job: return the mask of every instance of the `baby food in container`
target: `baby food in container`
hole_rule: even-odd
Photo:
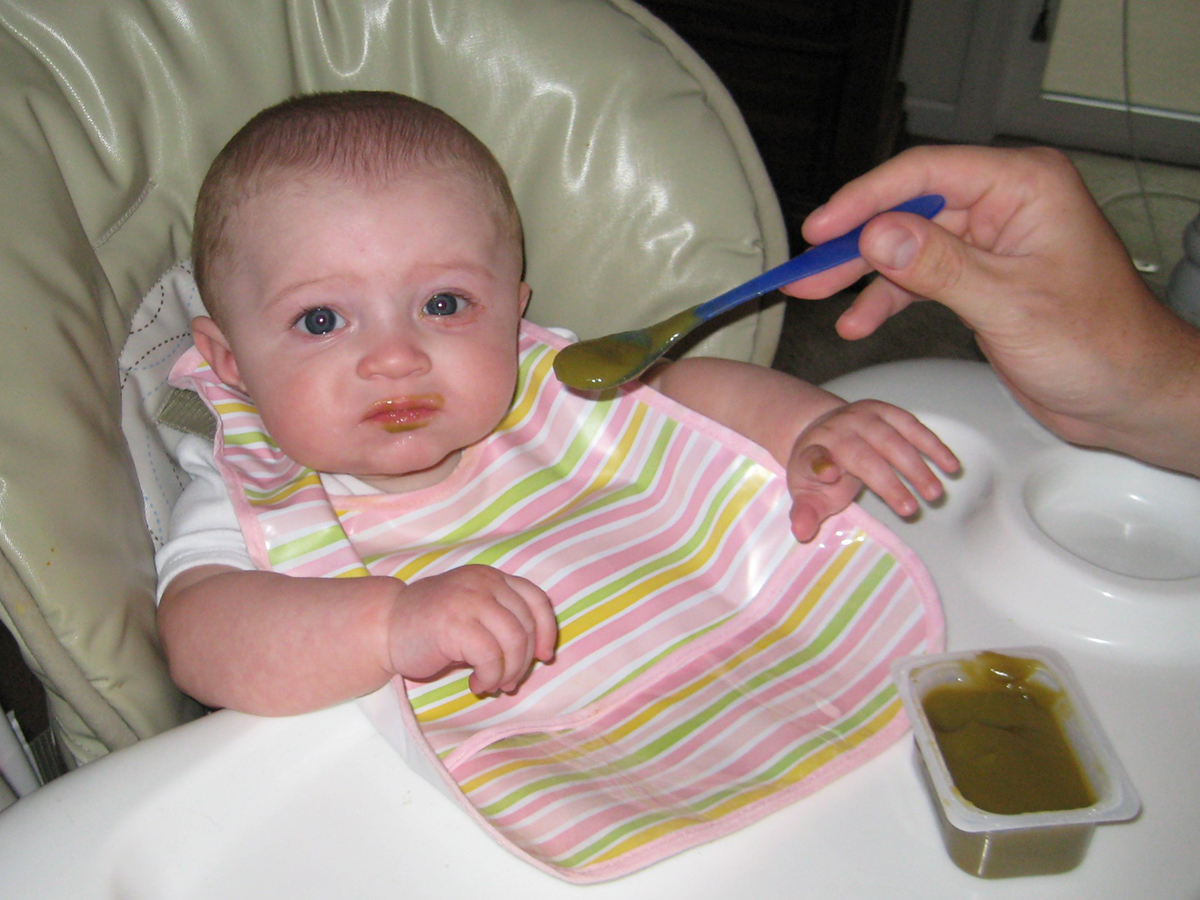
[[[1132,819],[1140,809],[1140,800],[1061,655],[1047,648],[1030,647],[1005,650],[968,651],[897,659],[891,669],[915,736],[914,761],[935,808],[947,850],[957,866],[974,875],[989,878],[1065,872],[1082,862],[1096,825]]]

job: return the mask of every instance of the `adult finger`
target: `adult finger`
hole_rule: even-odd
[[[848,287],[856,282],[871,271],[869,265],[861,259],[855,259],[836,267],[782,287],[781,292],[787,295],[802,299],[823,299]]]
[[[910,292],[884,278],[876,278],[861,292],[854,299],[851,304],[839,317],[835,326],[837,333],[845,340],[857,340],[871,335],[888,319],[919,299]]]
[[[960,234],[967,226],[967,213],[985,197],[1009,194],[1012,185],[1023,177],[1022,158],[1031,156],[1030,151],[964,146],[922,146],[909,149],[843,186],[824,204],[809,215],[802,226],[802,234],[809,243],[821,243],[842,235],[879,214],[917,196],[934,193],[945,197],[947,207],[937,217],[938,222]]]

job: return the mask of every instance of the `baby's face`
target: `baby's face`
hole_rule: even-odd
[[[417,176],[385,189],[368,190],[318,177],[259,196],[238,209],[233,224],[234,255],[221,274],[223,334],[233,355],[237,385],[253,398],[271,436],[292,459],[320,471],[353,474],[388,490],[405,490],[437,482],[455,468],[461,450],[489,435],[507,411],[516,382],[518,325],[529,295],[522,281],[520,251],[463,178]]]

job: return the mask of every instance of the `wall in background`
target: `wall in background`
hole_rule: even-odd
[[[1169,113],[1200,116],[1200,3],[1190,0],[1131,0],[1129,7],[1129,91],[1132,104]],[[1042,86],[1045,91],[1103,102],[1124,103],[1125,83],[1122,50],[1122,24],[1124,9],[1122,0],[1060,0]]]
[[[1081,93],[1113,92],[1113,73],[1106,68],[1102,86],[1091,86],[1092,75],[1078,70],[1078,59],[1122,61],[1121,23],[1126,0],[914,0],[900,74],[908,89],[906,104],[909,132],[916,136],[961,142],[988,143],[1005,136],[1200,167],[1200,116],[1185,110],[1200,107],[1200,80],[1193,74],[1200,63],[1200,30],[1193,21],[1200,13],[1196,0],[1129,0],[1132,113],[1124,111],[1122,70],[1118,68],[1117,99],[1092,98],[1080,103]],[[1183,112],[1153,107],[1144,98],[1166,98]],[[1043,88],[1052,54],[1055,61],[1049,94]],[[1065,29],[1059,44],[1058,28]]]

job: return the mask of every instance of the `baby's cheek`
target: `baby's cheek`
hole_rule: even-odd
[[[310,427],[312,423],[310,419],[306,424],[293,422],[284,427],[277,427],[273,430],[271,426],[267,426],[268,432],[282,452],[292,461],[319,471],[339,471],[338,467],[332,464],[331,455],[336,453],[335,449],[329,446],[330,430]]]
[[[517,367],[505,365],[479,380],[475,399],[482,417],[493,419],[495,425],[506,416],[514,404],[517,385]]]
[[[296,462],[324,471],[324,455],[334,449],[333,442],[342,432],[330,415],[331,401],[302,381],[298,380],[289,388],[258,402],[259,411],[267,431],[283,452]]]

